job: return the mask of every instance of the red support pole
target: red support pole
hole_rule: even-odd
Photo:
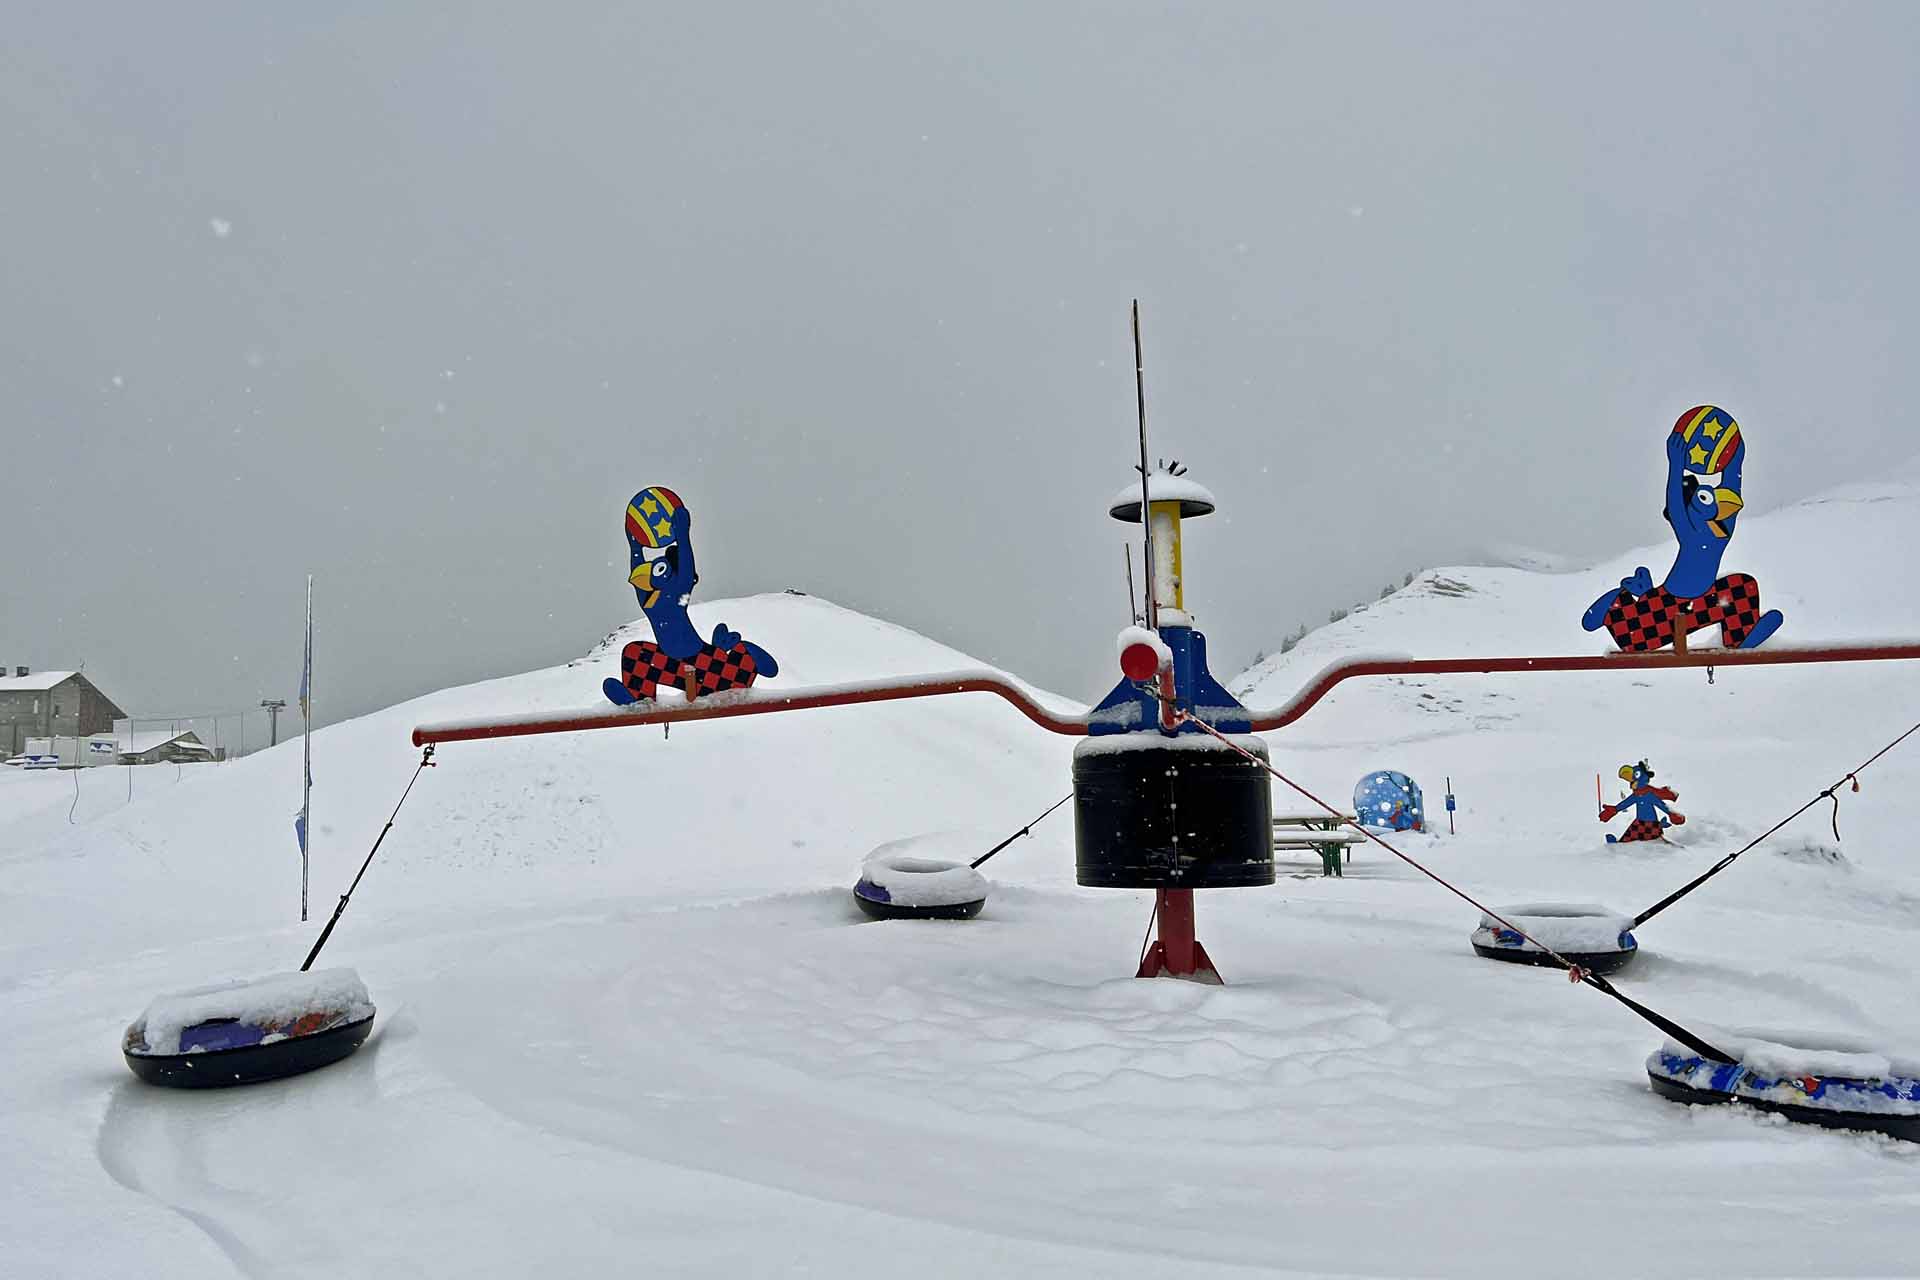
[[[1156,915],[1158,927],[1158,937],[1143,960],[1136,977],[1168,976],[1217,985],[1223,983],[1204,948],[1195,935],[1195,917],[1193,889],[1162,889],[1157,891]]]

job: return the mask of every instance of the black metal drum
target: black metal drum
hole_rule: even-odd
[[[1270,785],[1265,770],[1214,740],[1187,736],[1171,739],[1149,732],[1091,737],[1076,750],[1073,766],[1078,884],[1095,887],[1176,889],[1262,886],[1274,883]],[[1265,761],[1269,753],[1259,738],[1245,737],[1238,742]]]

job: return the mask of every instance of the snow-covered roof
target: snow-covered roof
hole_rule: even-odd
[[[0,676],[0,693],[11,692],[45,692],[78,674],[72,671],[44,671],[30,673],[25,676]]]
[[[1181,517],[1193,517],[1210,513],[1216,509],[1216,501],[1208,489],[1184,475],[1175,475],[1156,470],[1149,476],[1148,487],[1149,501],[1179,501]],[[1129,522],[1139,522],[1141,485],[1136,481],[1119,491],[1110,505],[1110,514],[1117,519]]]
[[[115,733],[118,750],[123,754],[139,755],[173,742],[191,738],[192,742],[182,742],[182,746],[192,749],[206,750],[191,730],[141,730],[130,733],[123,729],[117,729]]]

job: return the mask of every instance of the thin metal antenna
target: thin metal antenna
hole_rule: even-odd
[[[1129,612],[1130,622],[1136,626],[1141,622],[1141,616],[1136,605],[1136,595],[1131,560],[1131,544],[1122,544],[1125,555],[1127,586],[1129,598]]]
[[[1157,605],[1155,589],[1155,570],[1149,496],[1149,479],[1144,392],[1144,378],[1138,302],[1135,298],[1132,305],[1132,332],[1135,356],[1142,499],[1140,516],[1145,534],[1145,580],[1146,626],[1157,631]]]

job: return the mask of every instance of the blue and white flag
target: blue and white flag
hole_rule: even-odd
[[[294,816],[294,827],[298,844],[304,858],[307,851],[306,826],[306,816],[303,812]]]

